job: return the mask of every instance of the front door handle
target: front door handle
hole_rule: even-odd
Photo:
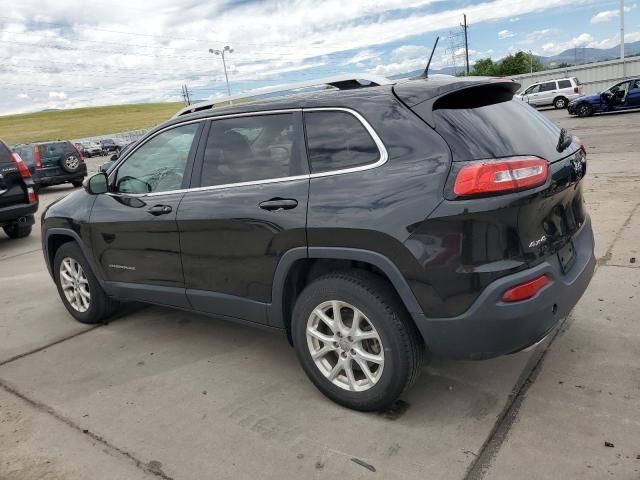
[[[295,208],[298,204],[297,200],[293,199],[274,198],[270,200],[261,202],[258,206],[262,209],[270,211],[287,210]]]
[[[148,211],[151,215],[157,216],[170,213],[172,212],[172,207],[168,205],[156,205],[154,206],[149,208]]]

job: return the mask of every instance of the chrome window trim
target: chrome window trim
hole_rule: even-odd
[[[353,109],[345,107],[312,107],[308,108],[300,108],[265,110],[215,116],[214,115],[173,124],[156,132],[147,138],[144,142],[137,146],[124,157],[117,162],[109,176],[110,183],[122,164],[134,153],[151,139],[163,132],[189,124],[217,120],[250,116],[289,113],[323,111],[339,111],[351,114],[364,126],[376,145],[380,154],[379,159],[375,162],[343,169],[293,176],[209,186],[197,187],[167,191],[136,194],[137,193],[126,193],[110,192],[106,194],[111,196],[148,197],[214,190],[283,182],[296,180],[311,179],[360,172],[380,167],[388,161],[388,153],[384,144],[378,134],[364,117]]]

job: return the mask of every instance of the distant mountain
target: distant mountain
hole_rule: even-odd
[[[620,50],[620,46],[618,45],[608,49],[589,48],[579,47],[566,50],[556,55],[548,57],[538,57],[545,66],[551,66],[554,64],[566,63],[580,65],[580,64],[596,62],[600,61],[613,60],[619,57]],[[640,54],[640,41],[625,43],[625,55],[630,56]]]

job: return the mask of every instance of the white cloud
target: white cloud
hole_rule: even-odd
[[[60,92],[50,91],[48,95],[49,98],[61,99],[62,100],[66,98],[67,98],[67,96],[65,92]]]
[[[28,94],[24,93],[19,93],[18,95],[17,93],[17,98],[22,99],[26,99],[30,98]]]
[[[498,38],[501,39],[505,39],[514,37],[516,34],[506,29],[498,32]]]
[[[601,11],[591,18],[590,22],[593,24],[607,22],[615,18],[620,16],[620,10],[613,10]],[[624,7],[624,12],[630,12],[634,8],[636,8],[636,3],[630,7],[628,6]]]

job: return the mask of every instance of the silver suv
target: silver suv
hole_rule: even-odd
[[[558,79],[533,84],[526,88],[519,96],[524,102],[537,107],[553,105],[557,109],[566,109],[570,101],[582,96],[580,81],[575,77],[570,78]]]

